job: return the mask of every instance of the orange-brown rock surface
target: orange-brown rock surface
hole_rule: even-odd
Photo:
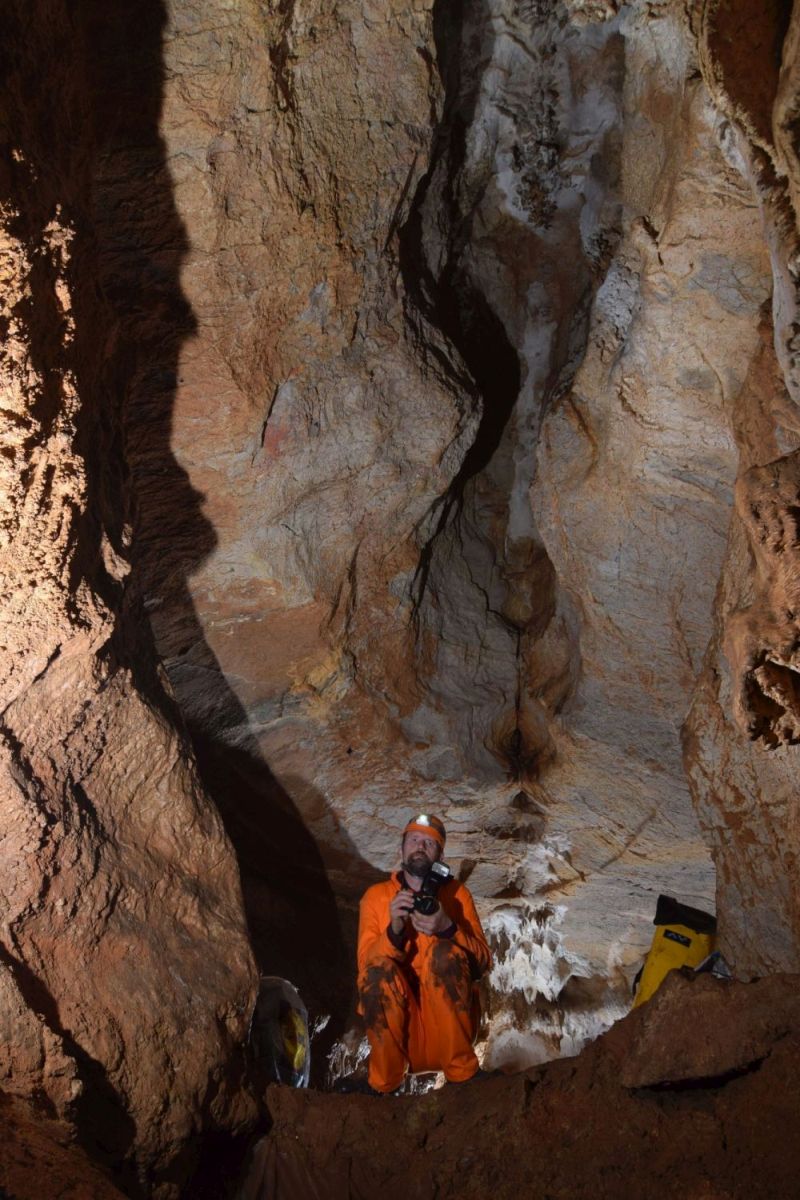
[[[447,1087],[420,1097],[342,1098],[273,1087],[268,1096],[274,1123],[270,1136],[255,1147],[239,1193],[241,1200],[303,1200],[324,1196],[333,1200],[365,1200],[379,1192],[389,1200],[412,1195],[427,1199],[544,1196],[566,1200],[650,1195],[701,1200],[743,1200],[794,1196],[800,1157],[797,1114],[800,1049],[797,1032],[796,976],[777,977],[768,984],[728,985],[710,979],[690,981],[675,976],[664,992],[626,1018],[576,1060],[548,1063],[525,1074]]]
[[[764,4],[753,24],[751,49],[744,55],[740,36],[748,9],[732,0],[704,8],[698,36],[703,76],[721,116],[726,154],[749,184],[756,201],[773,276],[771,320],[767,316],[763,348],[754,359],[734,409],[732,427],[738,450],[736,493],[715,607],[715,628],[698,678],[684,736],[687,772],[707,839],[713,848],[717,869],[717,902],[722,917],[721,945],[743,975],[797,969],[799,916],[796,868],[798,813],[795,764],[798,708],[795,675],[798,668],[795,608],[798,538],[794,515],[800,489],[796,451],[798,443],[796,356],[797,301],[796,286],[797,227],[795,207],[796,147],[786,128],[797,70],[796,19],[789,20],[791,5]]]
[[[69,1128],[55,1121],[44,1119],[41,1114],[18,1102],[10,1102],[4,1098],[0,1103],[0,1129],[3,1139],[3,1153],[0,1162],[0,1193],[15,1200],[39,1200],[43,1197],[57,1197],[61,1200],[120,1200],[125,1195],[98,1168],[81,1148],[75,1145]]]
[[[0,563],[3,614],[0,827],[0,1091],[26,1096],[71,1125],[91,1153],[167,1197],[190,1164],[199,1127],[230,1126],[250,1115],[241,1086],[241,1048],[254,992],[254,967],[245,927],[235,858],[218,814],[204,790],[141,615],[129,606],[132,504],[120,425],[132,363],[124,348],[130,334],[103,288],[100,263],[106,239],[133,237],[104,206],[103,189],[120,146],[148,144],[157,162],[160,22],[136,23],[136,34],[149,48],[154,78],[125,65],[132,22],[117,5],[7,4],[3,12],[2,319],[3,500]],[[169,194],[151,176],[147,186],[165,236],[180,228]],[[173,312],[152,316],[151,332],[174,344]],[[179,247],[168,251],[177,268]]]

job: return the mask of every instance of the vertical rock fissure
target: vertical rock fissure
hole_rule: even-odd
[[[465,211],[455,194],[455,183],[466,162],[466,136],[474,117],[481,83],[480,71],[464,80],[462,48],[467,20],[464,3],[445,4],[440,1],[434,7],[434,29],[438,66],[445,90],[442,117],[434,140],[430,168],[419,186],[407,222],[399,233],[400,263],[407,295],[406,317],[416,340],[435,352],[435,342],[426,336],[426,323],[441,331],[456,349],[467,371],[456,383],[467,386],[481,406],[480,421],[473,440],[445,496],[438,501],[441,510],[432,534],[422,548],[412,587],[416,616],[424,596],[435,539],[461,513],[466,484],[489,465],[499,446],[518,397],[521,380],[519,360],[503,326],[483,294],[464,268],[462,259],[468,249],[481,192],[473,194],[471,206]],[[431,182],[440,170],[446,177],[442,199],[446,212],[437,214],[437,219],[448,226],[443,270],[437,276],[425,252],[426,203]],[[450,373],[453,364],[443,359]]]
[[[438,645],[432,688],[455,708],[481,709],[479,745],[470,746],[466,733],[456,733],[468,759],[492,776],[499,765],[513,782],[538,773],[552,752],[546,712],[538,698],[547,681],[532,668],[533,651],[557,611],[559,589],[555,571],[533,520],[530,503],[539,428],[550,397],[568,389],[586,345],[590,300],[611,255],[619,231],[607,222],[586,250],[580,208],[563,204],[568,184],[563,160],[570,151],[570,80],[554,68],[555,51],[573,35],[561,4],[546,0],[533,6],[514,0],[491,0],[480,7],[436,4],[433,28],[445,99],[428,169],[399,238],[409,334],[422,353],[436,356],[436,338],[443,335],[456,352],[445,361],[462,365],[464,378],[455,379],[481,408],[476,433],[447,491],[432,510],[409,593],[419,655]],[[563,287],[563,263],[547,244],[553,232],[575,260],[568,288]],[[431,722],[423,715],[413,727],[423,737]],[[612,30],[597,40],[601,49],[615,37]],[[444,645],[462,645],[459,662]],[[606,184],[613,181],[613,165],[605,164]]]

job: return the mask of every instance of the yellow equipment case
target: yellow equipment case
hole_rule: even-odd
[[[683,904],[671,897],[662,894],[658,898],[656,914],[653,922],[657,929],[642,969],[637,977],[638,986],[633,1008],[646,1002],[657,990],[670,970],[685,967],[697,967],[713,950],[716,932],[716,918],[706,912]]]

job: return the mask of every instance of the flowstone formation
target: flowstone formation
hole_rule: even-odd
[[[259,970],[293,980],[313,1015],[315,1082],[353,1070],[364,1050],[352,1006],[357,897],[396,863],[400,829],[416,809],[439,812],[448,827],[447,859],[473,892],[495,951],[480,1042],[486,1064],[517,1068],[572,1054],[626,1011],[659,892],[718,913],[722,949],[739,979],[800,969],[795,766],[800,735],[798,261],[797,81],[800,25],[789,1],[683,0],[280,0],[81,0],[12,2],[3,15],[2,330],[3,448],[0,1027],[0,1091],[39,1102],[132,1192],[174,1198],[191,1175],[202,1136],[249,1128],[257,1117],[242,1055]]]

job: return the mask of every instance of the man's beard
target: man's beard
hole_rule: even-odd
[[[417,851],[412,853],[407,860],[403,862],[403,867],[406,873],[419,878],[423,878],[427,875],[430,865],[430,861],[425,853],[421,851]]]

